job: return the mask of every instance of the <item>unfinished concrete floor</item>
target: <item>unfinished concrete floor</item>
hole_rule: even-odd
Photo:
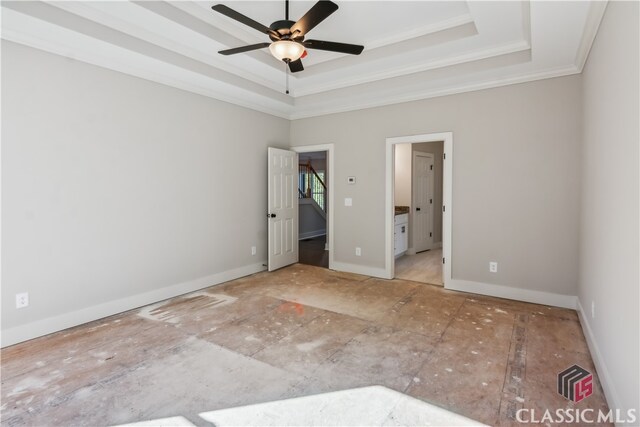
[[[577,408],[608,409],[576,315],[574,311],[448,291],[440,287],[399,280],[387,281],[297,264],[272,273],[261,273],[6,348],[1,351],[1,425],[107,425],[182,415],[198,425],[206,425],[196,414],[211,410],[369,385],[383,385],[491,425],[517,425],[512,416],[518,408],[546,409]],[[556,392],[556,374],[576,363],[594,374],[594,394],[575,405]]]

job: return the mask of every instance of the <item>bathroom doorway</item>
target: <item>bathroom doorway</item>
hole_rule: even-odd
[[[394,144],[394,174],[393,178],[394,196],[394,246],[395,278],[443,286],[443,254],[442,250],[443,234],[443,173],[444,141]]]

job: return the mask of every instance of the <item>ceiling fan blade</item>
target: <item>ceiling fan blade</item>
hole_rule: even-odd
[[[343,53],[349,54],[358,55],[363,51],[364,47],[365,46],[349,44],[326,41],[316,40],[307,40],[303,42],[305,48],[321,50]]]
[[[263,48],[267,47],[271,44],[264,42],[266,43],[262,43],[235,48],[219,51],[218,53],[225,55],[232,55],[234,54],[246,52]]]
[[[289,29],[293,36],[294,37],[303,36],[338,9],[338,5],[328,0],[320,0],[299,20]],[[293,33],[298,32],[298,34],[293,34]]]
[[[288,65],[291,72],[293,73],[303,71],[304,69],[301,59],[298,59],[298,60],[290,62],[289,63]]]
[[[225,5],[221,4],[219,4],[212,6],[213,10],[244,24],[253,28],[263,33],[272,35],[278,39],[280,39],[280,35],[275,31],[232,9]]]

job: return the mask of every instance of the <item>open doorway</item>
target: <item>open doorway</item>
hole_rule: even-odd
[[[433,141],[431,142],[401,143],[394,145],[394,174],[393,178],[394,196],[394,246],[395,278],[409,280],[441,286],[444,286],[442,245],[443,239],[443,169],[444,141]]]
[[[327,241],[329,188],[328,183],[328,160],[327,151],[299,152],[298,178],[299,232],[299,263],[317,266],[325,268],[329,268],[329,246]]]

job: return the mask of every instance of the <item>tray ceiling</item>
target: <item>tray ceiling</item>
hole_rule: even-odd
[[[267,36],[210,10],[216,2],[108,1],[2,2],[2,38],[93,64],[286,118],[293,119],[383,105],[572,74],[581,72],[606,6],[606,2],[583,2],[345,1],[337,1],[340,9],[310,32],[309,38],[365,45],[365,50],[359,57],[312,50],[304,60],[305,70],[289,76],[290,95],[285,94],[285,66],[270,55],[268,49],[230,56],[218,55],[218,50],[267,41]],[[284,18],[284,1],[221,1],[226,5],[266,25]],[[315,2],[291,0],[290,14],[293,21],[302,16]]]

